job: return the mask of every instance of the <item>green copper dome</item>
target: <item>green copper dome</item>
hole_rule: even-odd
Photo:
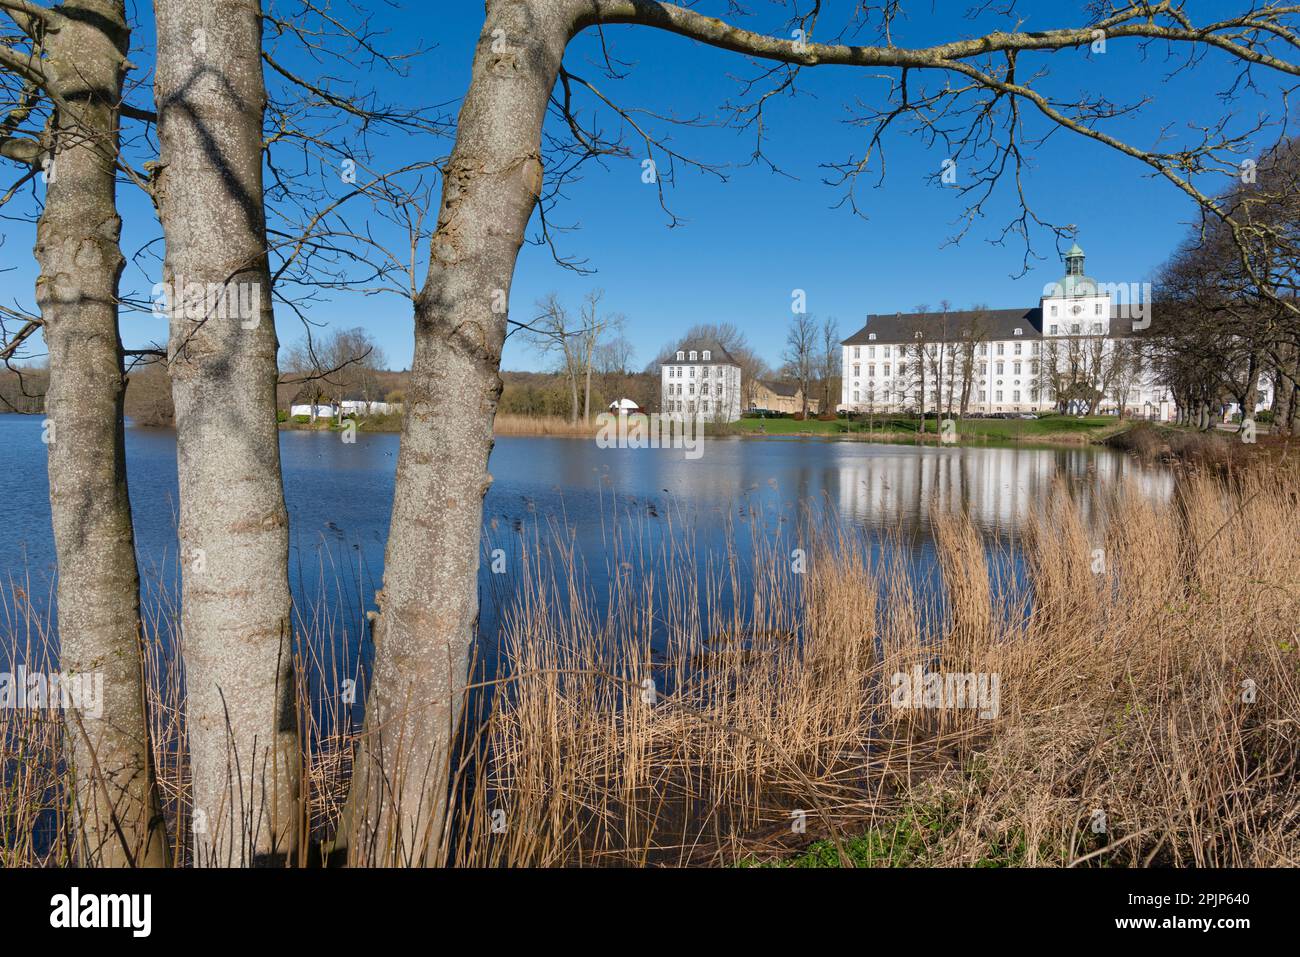
[[[1084,273],[1085,253],[1076,241],[1065,254],[1066,273],[1055,285],[1050,298],[1076,298],[1098,295],[1097,283]]]

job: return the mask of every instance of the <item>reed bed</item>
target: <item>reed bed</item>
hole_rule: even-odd
[[[551,416],[516,414],[498,414],[493,421],[495,434],[510,435],[566,436],[590,437],[597,432],[598,428],[593,412],[592,421],[586,422],[580,420],[572,422],[561,416]]]
[[[453,821],[443,849],[448,864],[464,866],[730,865],[780,862],[814,844],[826,862],[942,866],[1293,866],[1300,861],[1300,648],[1300,482],[1294,468],[1278,466],[1222,478],[1184,474],[1172,505],[1157,505],[1123,484],[1087,510],[1062,486],[1036,506],[1020,534],[989,538],[960,513],[932,515],[933,544],[921,548],[901,531],[872,538],[818,510],[778,517],[732,511],[722,552],[704,553],[688,514],[669,509],[652,535],[645,521],[611,519],[606,575],[592,575],[559,527],[521,533],[511,588],[495,594],[497,634],[482,637],[493,667],[476,670],[453,782]],[[312,836],[328,835],[346,789],[358,709],[339,705],[341,682],[358,677],[365,618],[357,604],[300,612],[300,677]],[[60,865],[68,861],[68,791],[58,715],[0,710],[4,776],[0,781],[0,865]],[[149,665],[151,724],[177,863],[185,863],[182,677],[160,656]],[[983,676],[993,700],[899,701],[900,676]],[[13,590],[0,601],[0,622],[26,655],[49,643],[48,631]],[[150,620],[145,647],[165,650],[166,621]]]

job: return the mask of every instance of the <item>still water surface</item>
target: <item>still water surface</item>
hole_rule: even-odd
[[[688,533],[700,562],[717,558],[740,522],[767,522],[774,531],[786,525],[804,502],[828,507],[872,542],[890,530],[901,530],[922,562],[930,544],[929,512],[964,509],[988,535],[1014,540],[1028,511],[1061,480],[1087,505],[1118,481],[1131,480],[1146,494],[1162,500],[1172,494],[1172,475],[1105,448],[923,447],[795,438],[708,438],[701,457],[689,461],[680,450],[599,449],[594,441],[566,438],[500,437],[489,461],[494,481],[485,500],[485,548],[500,547],[513,561],[522,542],[540,533],[566,540],[598,596],[610,572],[610,551],[614,528],[632,529],[639,540],[654,542]],[[355,616],[370,605],[381,582],[399,436],[360,433],[350,445],[331,432],[283,432],[280,443],[290,524],[295,597],[308,602],[333,589]],[[45,451],[39,417],[0,415],[0,456],[10,493],[0,534],[0,585],[22,581],[35,606],[50,601],[54,571]],[[147,588],[175,586],[177,483],[174,432],[130,427],[127,432],[128,473],[140,561]],[[491,622],[502,584],[485,561],[481,575],[486,626]]]

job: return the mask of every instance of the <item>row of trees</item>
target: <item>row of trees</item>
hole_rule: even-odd
[[[892,124],[912,121],[937,152],[973,173],[961,189],[972,222],[1003,169],[1019,172],[1028,116],[1039,115],[1040,137],[1062,128],[1137,158],[1197,201],[1222,213],[1190,180],[1232,157],[1238,138],[1215,132],[1180,152],[1148,153],[1100,131],[1117,116],[1131,129],[1132,111],[1089,96],[1070,103],[1038,92],[1045,71],[1022,61],[1063,50],[1155,40],[1188,53],[1194,69],[1211,49],[1246,70],[1294,75],[1295,10],[1245,2],[1199,26],[1177,4],[1116,3],[1077,24],[1023,34],[1013,22],[922,48],[896,45],[892,30],[902,4],[856,5],[842,37],[878,36],[879,44],[823,43],[822,5],[787,4],[781,22],[762,32],[656,0],[488,0],[449,156],[437,163],[442,195],[396,187],[393,175],[369,173],[342,197],[304,187],[311,173],[264,162],[282,148],[332,172],[344,159],[366,171],[336,120],[419,129],[424,111],[375,110],[371,98],[340,92],[328,66],[320,79],[302,78],[283,62],[277,44],[299,42],[317,59],[382,68],[370,36],[341,30],[339,14],[304,0],[293,18],[278,17],[255,0],[154,0],[153,109],[141,102],[124,0],[0,0],[9,29],[0,41],[0,155],[34,185],[46,173],[36,232],[38,314],[8,318],[6,348],[39,332],[48,352],[51,510],[59,569],[58,623],[65,669],[104,672],[103,714],[69,729],[82,862],[118,865],[164,865],[163,829],[142,707],[139,589],[123,454],[124,363],[137,357],[120,340],[122,254],[119,182],[152,199],[165,243],[161,279],[172,292],[166,346],[146,351],[167,364],[176,421],[183,572],[180,609],[192,806],[195,861],[236,865],[298,858],[304,818],[288,572],[288,539],[275,411],[279,374],[272,298],[305,281],[378,284],[410,300],[414,347],[361,745],[336,846],[357,863],[427,864],[440,860],[447,836],[448,782],[475,627],[482,510],[515,261],[536,213],[552,206],[582,159],[655,155],[690,164],[647,127],[663,120],[637,115],[635,148],[610,138],[576,103],[590,87],[565,69],[565,51],[588,28],[656,29],[769,62],[728,114],[757,135],[754,154],[761,158],[767,93],[795,89],[798,71],[829,63],[894,73],[890,103],[860,119],[875,128],[862,155],[839,167],[847,200]],[[369,197],[428,257],[421,271],[331,212],[356,196]],[[364,277],[322,277],[330,257],[360,265]],[[952,117],[968,117],[970,130],[953,135]],[[625,69],[618,57],[605,58],[607,76]],[[749,12],[732,1],[727,17]]]
[[[368,403],[385,400],[391,390],[384,374],[387,370],[386,355],[364,328],[356,327],[348,329],[334,329],[319,337],[307,335],[283,357],[279,391],[279,405],[284,408],[296,401],[314,406],[328,402],[336,405],[345,398],[357,398]]]
[[[788,328],[780,375],[787,380],[798,384],[802,398],[802,414],[806,417],[814,394],[820,395],[820,408],[822,412],[833,411],[840,400],[840,372],[842,351],[837,319],[829,316],[819,324],[813,314],[795,313]]]
[[[595,289],[585,295],[575,317],[555,292],[536,304],[540,314],[531,322],[521,325],[520,329],[529,343],[541,354],[554,360],[569,389],[569,422],[576,423],[581,415],[583,422],[589,422],[592,414],[592,380],[595,373],[607,382],[627,373],[633,352],[631,345],[622,334],[626,321],[624,315],[602,311],[603,290]]]
[[[1180,423],[1211,429],[1220,405],[1233,401],[1242,411],[1243,423],[1255,413],[1261,380],[1273,385],[1275,431],[1300,436],[1300,397],[1297,393],[1297,377],[1300,373],[1300,303],[1296,300],[1300,266],[1300,143],[1285,139],[1257,159],[1246,162],[1240,180],[1219,202],[1231,215],[1231,220],[1207,219],[1196,228],[1161,270],[1156,283],[1156,310],[1149,355],[1176,398]]]

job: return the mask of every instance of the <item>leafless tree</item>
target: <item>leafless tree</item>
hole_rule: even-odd
[[[1300,68],[1288,60],[1295,28],[1293,8],[1247,5],[1200,26],[1173,3],[1119,2],[1072,26],[1023,32],[1016,26],[923,47],[787,39],[791,33],[750,31],[687,7],[649,0],[489,0],[451,155],[447,162],[428,276],[415,304],[415,352],[387,555],[373,682],[366,711],[370,729],[357,770],[363,778],[362,812],[350,840],[355,859],[423,863],[440,860],[445,844],[445,810],[452,735],[458,721],[477,608],[476,572],[501,351],[509,320],[495,305],[508,290],[525,231],[539,205],[544,224],[556,196],[556,178],[575,168],[566,158],[633,154],[584,127],[573,102],[580,93],[611,102],[563,62],[568,42],[582,30],[628,25],[665,31],[773,64],[766,72],[776,90],[789,89],[802,69],[831,64],[897,72],[891,104],[862,119],[871,128],[862,157],[838,166],[851,205],[856,179],[878,159],[884,135],[895,123],[913,121],[971,173],[958,193],[969,201],[967,223],[978,221],[984,200],[1005,172],[1019,185],[1026,141],[1025,110],[1046,120],[1040,139],[1061,128],[1129,155],[1217,214],[1224,212],[1190,178],[1232,160],[1243,139],[1213,126],[1201,144],[1159,152],[1139,149],[1117,137],[1115,121],[1130,122],[1133,111],[1095,97],[1069,101],[1044,91],[1043,71],[1031,63],[1043,53],[1088,47],[1100,37],[1112,45],[1157,41],[1200,58],[1208,48],[1249,69],[1300,75]],[[543,124],[554,109],[575,141],[548,182],[543,161]],[[630,110],[618,111],[662,168],[687,161],[669,150]],[[838,39],[853,39],[873,25],[887,38],[900,3],[854,8],[875,23],[853,22]],[[760,157],[768,90],[736,106],[736,119],[754,132]],[[793,13],[804,38],[820,33],[820,3]],[[1007,234],[1024,234],[1041,222],[1027,206]],[[436,524],[426,519],[432,501],[445,506]],[[928,75],[942,81],[932,90],[918,85]],[[747,12],[734,2],[728,15]]]
[[[798,383],[801,391],[801,411],[803,416],[807,417],[809,405],[809,396],[815,371],[819,363],[817,352],[818,346],[818,327],[814,317],[807,313],[796,313],[792,317],[788,330],[782,358],[786,375]]]
[[[827,317],[822,324],[821,333],[821,350],[819,356],[819,374],[822,384],[821,413],[834,412],[837,402],[838,388],[841,370],[841,360],[842,348],[840,344],[840,335],[837,320],[833,317]]]
[[[0,155],[24,168],[18,182],[0,197],[1,206],[25,183],[43,179],[47,189],[37,228],[36,257],[41,268],[35,295],[40,317],[31,316],[1,344],[6,363],[25,340],[39,329],[48,350],[48,389],[45,395],[52,522],[59,570],[58,623],[64,672],[103,674],[104,705],[98,715],[69,712],[69,759],[75,770],[77,858],[84,865],[161,866],[168,862],[144,714],[138,577],[126,476],[122,411],[126,381],[118,325],[119,281],[124,266],[116,191],[117,175],[133,173],[120,156],[123,119],[149,116],[126,102],[130,32],[123,0],[69,0],[55,7],[22,0],[3,0],[0,9],[19,31],[11,44],[0,39],[0,78],[17,83],[17,98],[0,122]]]

